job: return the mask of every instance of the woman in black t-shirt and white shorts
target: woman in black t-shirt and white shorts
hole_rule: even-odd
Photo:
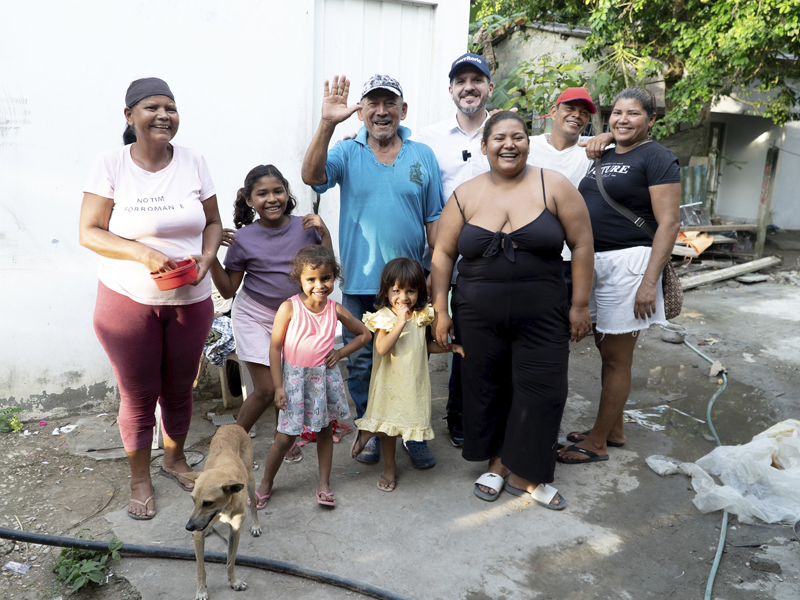
[[[566,438],[574,444],[559,450],[558,461],[569,464],[608,460],[608,446],[621,447],[626,440],[623,429],[623,410],[631,388],[631,366],[638,333],[653,324],[666,324],[660,275],[670,257],[680,225],[680,173],[678,160],[674,153],[649,138],[656,116],[656,105],[654,95],[644,88],[627,88],[616,97],[608,124],[617,144],[602,157],[603,186],[611,198],[643,219],[656,235],[652,238],[606,202],[598,189],[595,169],[591,168],[578,187],[589,208],[594,238],[595,268],[590,307],[596,343],[602,358],[602,388],[597,420],[590,431],[570,433]]]

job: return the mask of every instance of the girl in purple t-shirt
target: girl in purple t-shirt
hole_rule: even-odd
[[[235,238],[232,230],[224,230],[228,248],[223,266],[216,260],[210,270],[214,284],[225,299],[237,294],[231,311],[238,358],[246,364],[256,390],[248,396],[239,413],[237,423],[248,431],[273,401],[274,389],[270,368],[269,354],[271,331],[276,311],[285,300],[300,292],[300,285],[290,278],[294,258],[300,249],[315,244],[333,248],[330,233],[319,215],[309,214],[302,217],[291,215],[296,203],[286,179],[274,165],[258,165],[247,174],[243,187],[238,190],[234,206]],[[287,455],[287,460],[299,461],[303,456],[298,448],[293,447]]]

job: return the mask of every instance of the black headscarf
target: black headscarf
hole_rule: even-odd
[[[126,107],[131,108],[143,99],[150,96],[161,95],[168,97],[174,102],[175,99],[167,83],[161,79],[154,77],[137,79],[130,84],[125,97]]]

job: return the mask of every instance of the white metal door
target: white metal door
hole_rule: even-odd
[[[334,75],[345,74],[351,81],[349,105],[359,101],[363,83],[372,75],[378,73],[390,75],[399,81],[403,88],[404,99],[409,105],[407,119],[401,123],[414,131],[428,124],[430,91],[435,55],[433,41],[433,27],[435,6],[384,0],[316,0],[314,36],[315,55],[314,68],[313,129],[319,124],[324,79],[331,80]],[[332,233],[334,249],[338,249],[339,187],[324,193],[319,211]],[[356,133],[362,125],[355,113],[350,119],[339,125],[332,140],[332,146],[345,135]]]

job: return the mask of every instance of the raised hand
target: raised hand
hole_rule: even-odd
[[[410,308],[404,304],[397,307],[397,311],[398,323],[399,326],[404,326],[407,322],[408,318],[410,315]]]
[[[361,107],[360,101],[350,106],[347,105],[350,85],[350,81],[343,74],[340,78],[337,74],[330,85],[328,80],[325,80],[322,107],[322,120],[327,121],[335,125],[344,121],[348,118]]]

